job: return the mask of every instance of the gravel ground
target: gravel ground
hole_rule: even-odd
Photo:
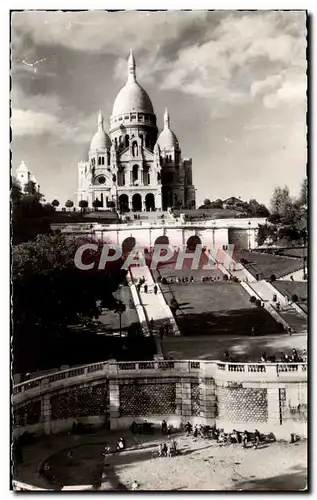
[[[177,439],[178,446],[182,453],[179,457],[167,458],[149,458],[149,449],[144,450],[144,460],[140,451],[128,451],[119,457],[113,456],[120,462],[115,467],[117,480],[123,489],[130,489],[134,480],[138,481],[140,490],[156,491],[161,490],[169,491],[204,490],[293,490],[305,489],[307,483],[306,460],[306,442],[302,441],[295,444],[280,442],[264,445],[255,451],[252,447],[244,449],[239,445],[233,445],[219,446],[214,441],[196,440],[184,436]]]

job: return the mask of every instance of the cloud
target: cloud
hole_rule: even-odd
[[[61,45],[76,50],[124,55],[132,45],[135,50],[152,49],[153,45],[153,33],[155,30],[155,43],[159,45],[164,44],[169,40],[177,39],[182,31],[197,21],[206,19],[208,13],[203,11],[181,12],[176,11],[162,12],[146,12],[126,11],[113,13],[103,11],[67,12],[26,11],[22,12],[13,12],[12,17],[12,27],[14,37],[27,37],[32,39],[35,44],[46,45]]]
[[[13,139],[20,137],[32,137],[49,136],[50,140],[57,144],[88,144],[96,128],[97,120],[96,114],[85,115],[71,108],[66,109],[62,107],[56,95],[43,95],[25,96],[22,90],[17,88],[13,94],[12,99],[12,111],[11,124]]]

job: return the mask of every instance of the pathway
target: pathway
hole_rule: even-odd
[[[154,287],[155,283],[151,272],[147,266],[132,266],[130,269],[131,276],[135,284],[139,281],[139,279],[144,277],[148,287],[147,294],[144,290],[144,286],[142,286],[138,295],[148,323],[153,318],[155,326],[156,325],[164,323],[169,323],[175,335],[180,335],[179,331],[169,306],[165,301],[164,296],[158,283],[157,282],[158,290],[157,294],[154,293]]]

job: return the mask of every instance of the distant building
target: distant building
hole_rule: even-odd
[[[25,162],[21,161],[20,165],[17,167],[16,172],[16,176],[17,180],[20,185],[22,192],[26,191],[25,190],[25,187],[29,181],[30,181],[34,182],[36,190],[38,190],[39,186],[36,179],[34,175],[28,168]]]
[[[231,197],[223,201],[222,204],[223,208],[226,208],[231,207],[237,204],[241,204],[242,202],[242,200],[238,198],[234,197]]]
[[[121,212],[163,210],[173,207],[182,208],[195,208],[195,191],[192,181],[192,159],[182,159],[178,140],[170,125],[170,117],[166,108],[164,116],[164,128],[158,136],[157,120],[151,100],[146,92],[137,82],[135,61],[131,51],[128,61],[128,80],[116,97],[110,119],[109,136],[104,129],[104,120],[100,111],[98,117],[97,130],[91,141],[87,161],[83,161],[78,164],[78,180],[77,203],[85,199],[91,207],[97,199],[102,207],[113,207]]]

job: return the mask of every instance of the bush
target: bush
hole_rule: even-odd
[[[261,307],[261,300],[257,299],[256,298],[255,304],[257,307]]]
[[[276,280],[276,275],[274,274],[273,273],[270,277],[270,281],[273,282]]]
[[[228,281],[228,275],[224,275],[223,278],[224,281]]]
[[[235,275],[232,279],[233,282],[238,283],[239,283],[239,280]]]
[[[294,303],[298,302],[299,299],[297,294],[293,294],[291,298],[292,302],[296,302]]]
[[[255,296],[251,296],[250,298],[250,302],[253,304],[256,303],[256,297]]]

